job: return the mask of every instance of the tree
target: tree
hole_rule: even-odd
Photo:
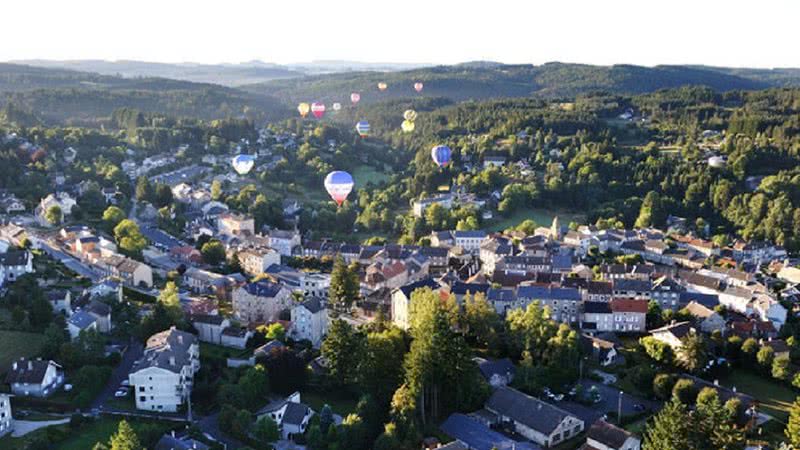
[[[284,327],[281,323],[276,322],[266,326],[263,330],[266,341],[276,340],[281,342],[285,342],[286,335],[286,331]]]
[[[273,419],[266,415],[257,421],[254,427],[253,433],[258,440],[265,445],[267,445],[280,439],[280,435],[277,423]]]
[[[706,365],[708,361],[708,357],[705,342],[701,335],[697,333],[690,333],[681,339],[682,344],[678,352],[678,365],[691,373],[695,373],[703,369]]]
[[[791,362],[788,355],[782,355],[773,359],[771,370],[772,377],[779,380],[784,381],[788,380],[790,376],[790,366]]]
[[[744,431],[738,428],[735,423],[735,418],[730,416],[728,412],[721,402],[717,390],[713,388],[707,387],[701,390],[697,397],[694,415],[694,425],[690,434],[693,441],[693,448],[700,450],[730,450],[743,448],[745,441]]]
[[[224,245],[218,240],[214,239],[207,242],[201,247],[201,252],[204,262],[212,266],[216,266],[225,261],[226,255],[226,250]]]
[[[212,182],[210,191],[212,200],[217,201],[219,201],[222,197],[223,193],[222,188],[222,184],[220,180],[214,180]]]
[[[334,423],[333,413],[332,410],[328,404],[325,404],[320,411],[319,424],[320,430],[323,434],[327,434],[329,429]]]
[[[138,225],[133,221],[129,219],[123,219],[114,229],[114,235],[121,250],[129,255],[139,255],[143,249],[147,246],[147,239],[142,235]]]
[[[784,432],[790,443],[795,448],[800,448],[800,396],[793,403],[790,409],[790,413],[787,426]]]
[[[464,307],[463,320],[463,324],[467,334],[481,345],[488,346],[490,338],[496,327],[500,322],[496,310],[487,300],[483,293],[478,293],[473,296],[466,294],[463,300]]]
[[[357,377],[358,383],[371,397],[376,402],[383,407],[388,406],[395,391],[402,382],[403,374],[403,359],[406,348],[402,331],[394,327],[381,332],[374,332],[367,335],[359,364]]]
[[[774,354],[775,353],[773,348],[765,345],[760,348],[757,353],[756,359],[760,367],[765,373],[769,373],[771,369],[773,364]]]
[[[331,303],[339,307],[349,307],[359,296],[360,287],[359,283],[357,267],[352,266],[348,267],[343,258],[340,256],[335,259],[332,271],[329,292],[329,298]]]
[[[126,215],[119,207],[111,205],[103,213],[102,218],[108,230],[113,230],[120,222],[126,218]]]
[[[673,397],[681,402],[685,405],[692,405],[695,401],[697,394],[697,390],[692,380],[683,378],[677,381],[673,388]]]
[[[135,196],[136,200],[140,201],[153,202],[154,194],[154,190],[146,176],[142,176],[137,179],[137,182],[135,192]]]
[[[241,391],[245,403],[252,407],[256,407],[262,404],[269,394],[269,381],[266,369],[263,365],[258,364],[245,370],[238,381],[238,387]]]
[[[57,225],[62,221],[63,215],[61,207],[57,205],[51,205],[45,212],[45,220],[52,225]]]
[[[691,422],[685,405],[677,399],[671,399],[664,407],[654,418],[646,429],[643,442],[643,450],[694,450],[691,444],[689,437]]]
[[[742,343],[741,347],[741,351],[744,356],[751,361],[755,361],[756,354],[759,350],[759,345],[757,340],[751,337],[747,339]]]
[[[165,286],[161,291],[158,298],[158,302],[166,307],[168,310],[173,311],[180,309],[180,304],[179,291],[177,285],[172,281],[168,281]]]
[[[117,433],[111,436],[109,443],[110,450],[141,450],[142,448],[138,437],[133,429],[127,421],[123,419],[119,423]]]
[[[647,336],[640,339],[640,342],[648,356],[654,360],[661,363],[670,363],[673,359],[671,346],[661,341],[657,340],[651,336]]]
[[[341,319],[332,321],[326,337],[321,346],[321,354],[328,362],[328,376],[335,386],[345,386],[355,383],[359,359],[363,350],[363,335],[354,330],[352,326]]]
[[[640,228],[646,228],[652,226],[659,226],[665,221],[665,212],[663,207],[661,198],[658,193],[654,191],[650,191],[645,197],[641,205],[639,215],[636,220],[635,227]]]
[[[307,378],[306,362],[295,354],[295,352],[284,347],[273,350],[269,356],[263,362],[267,370],[269,381],[269,385],[273,391],[283,394],[289,394],[293,392],[300,391],[304,388]]]
[[[653,392],[659,399],[663,400],[667,400],[672,395],[672,391],[675,383],[675,380],[673,376],[669,374],[662,373],[655,376],[653,383]]]

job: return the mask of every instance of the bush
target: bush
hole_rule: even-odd
[[[660,373],[654,378],[653,383],[652,390],[655,396],[659,399],[665,401],[669,399],[672,394],[673,389],[675,385],[675,378],[672,374]]]
[[[693,405],[697,396],[698,391],[692,380],[688,379],[680,379],[675,384],[672,392],[673,396],[683,403],[685,405]]]
[[[84,423],[82,414],[76,413],[70,417],[70,420],[69,425],[70,429],[75,430],[80,429],[83,424]]]

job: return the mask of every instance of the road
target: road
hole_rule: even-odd
[[[604,415],[611,412],[617,412],[619,404],[620,389],[597,382],[588,380],[581,380],[585,392],[593,386],[597,388],[602,400],[594,405],[588,406],[567,400],[559,402],[554,402],[554,404],[570,412],[578,417],[589,425]],[[623,416],[633,415],[639,413],[636,409],[636,405],[642,405],[646,410],[653,411],[658,411],[661,407],[661,403],[633,396],[623,392],[622,397],[622,412]]]
[[[227,450],[237,449],[246,446],[241,442],[228,436],[219,429],[218,418],[219,412],[201,418],[195,423],[203,432],[219,442],[225,445]]]
[[[70,255],[58,249],[49,243],[40,239],[39,244],[40,248],[51,257],[62,263],[68,268],[78,274],[95,282],[99,281],[103,277],[99,274]]]
[[[114,369],[110,378],[107,384],[101,393],[96,397],[91,406],[92,410],[98,409],[102,409],[103,405],[114,395],[123,380],[127,379],[134,362],[142,356],[144,347],[143,344],[133,339],[122,357],[120,364]]]
[[[64,419],[45,421],[38,421],[16,420],[14,422],[14,428],[11,436],[17,438],[23,436],[38,429],[55,425],[60,425],[70,423],[70,418],[64,418]]]

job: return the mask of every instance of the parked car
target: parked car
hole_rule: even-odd
[[[124,390],[117,390],[114,395],[119,398],[124,397],[125,397],[128,395],[128,391]]]

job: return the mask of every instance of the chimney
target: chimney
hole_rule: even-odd
[[[13,369],[15,372],[18,368],[18,363],[15,361],[13,364]]]
[[[172,366],[176,365],[175,357],[174,356],[170,356],[169,358],[169,362]]]
[[[175,432],[173,429],[171,432],[171,435],[174,439],[175,437]]]
[[[183,344],[183,336],[179,334],[177,337],[178,341],[179,344]]]
[[[714,385],[718,387],[719,385],[719,380],[717,379],[714,380]]]
[[[32,361],[28,361],[28,370],[33,370],[33,366]]]

